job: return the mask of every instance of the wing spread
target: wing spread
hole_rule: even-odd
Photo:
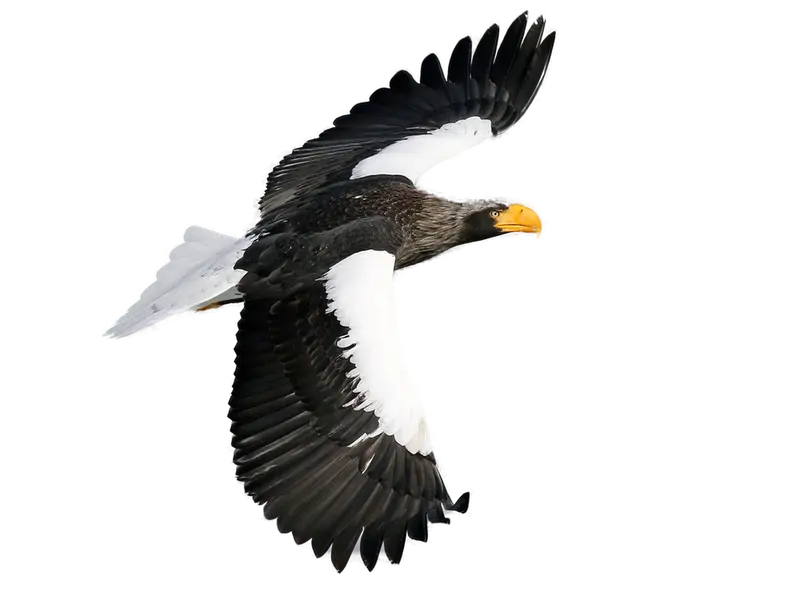
[[[455,46],[445,74],[436,55],[423,60],[419,83],[405,70],[396,74],[388,85],[335,121],[333,127],[284,158],[270,175],[253,244],[235,266],[245,273],[237,287],[244,299],[236,347],[236,371],[230,406],[237,473],[247,491],[284,533],[291,531],[298,545],[310,541],[317,557],[329,550],[336,569],[344,569],[360,537],[360,554],[367,567],[372,570],[383,547],[392,563],[401,560],[406,537],[426,541],[428,522],[447,522],[444,510],[466,511],[469,499],[468,493],[451,502],[433,455],[424,414],[405,371],[397,338],[391,287],[397,241],[393,225],[381,217],[346,224],[336,230],[298,234],[280,228],[282,208],[286,203],[323,201],[331,186],[367,176],[399,175],[413,181],[437,163],[508,129],[522,116],[538,91],[552,52],[554,33],[542,40],[544,21],[540,18],[526,33],[527,15],[514,20],[498,47],[499,28],[490,27],[472,52],[472,41],[466,37]]]

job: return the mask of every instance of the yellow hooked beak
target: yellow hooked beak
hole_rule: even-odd
[[[521,204],[512,204],[497,216],[495,226],[504,232],[518,232],[535,233],[540,236],[542,228],[541,220],[535,211]]]

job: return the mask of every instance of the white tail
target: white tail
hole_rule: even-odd
[[[143,291],[140,298],[105,334],[114,337],[123,337],[141,330],[172,315],[192,309],[197,310],[223,300],[229,300],[238,297],[236,285],[244,273],[232,268],[252,241],[249,237],[237,238],[196,226],[187,229],[184,235],[184,243],[178,246],[170,253],[169,262],[157,272],[156,281]]]

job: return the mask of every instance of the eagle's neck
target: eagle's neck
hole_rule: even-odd
[[[463,225],[464,217],[476,208],[472,203],[457,203],[433,196],[427,196],[422,202],[418,203],[411,219],[402,220],[403,242],[396,256],[396,268],[400,269],[427,260],[468,241],[464,234]]]

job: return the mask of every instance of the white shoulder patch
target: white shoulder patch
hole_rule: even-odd
[[[431,168],[492,137],[491,121],[475,116],[446,124],[439,129],[426,134],[412,136],[394,143],[384,148],[374,155],[359,162],[353,169],[351,180],[372,175],[385,174],[403,175],[415,182]]]
[[[350,360],[354,368],[347,376],[359,378],[355,389],[359,396],[352,409],[373,411],[379,420],[379,429],[373,434],[384,433],[392,436],[412,453],[429,454],[431,449],[424,413],[408,374],[403,358],[396,318],[393,292],[394,256],[386,251],[367,250],[354,254],[333,266],[323,278],[329,303],[328,312],[332,312],[344,327],[349,328],[349,334],[339,340],[338,345],[344,349],[343,355]]]

